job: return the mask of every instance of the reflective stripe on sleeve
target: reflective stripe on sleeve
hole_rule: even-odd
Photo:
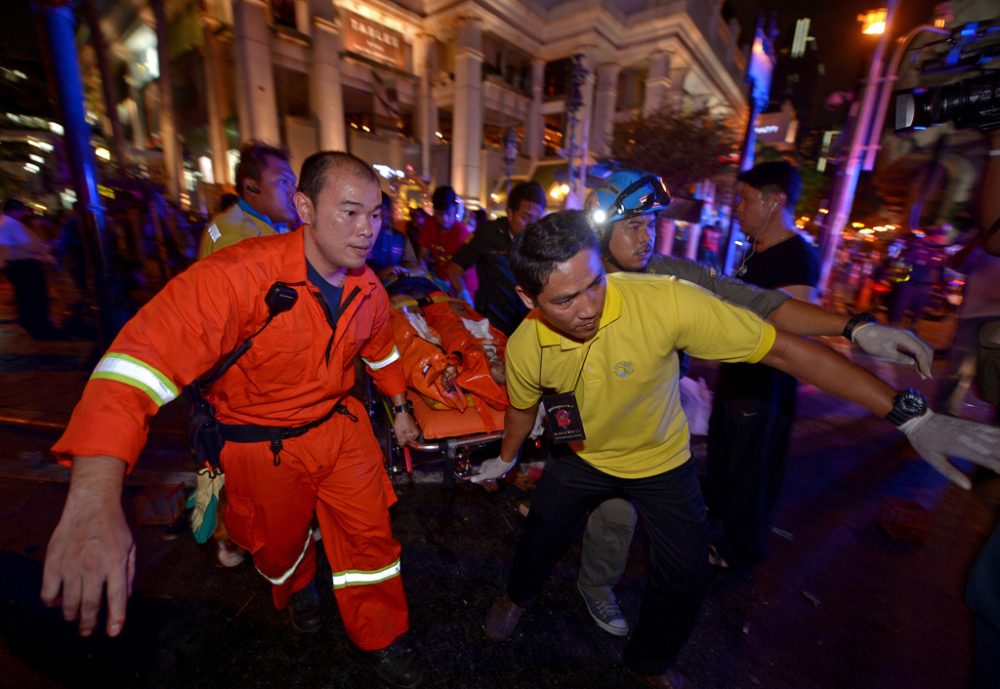
[[[278,585],[284,584],[289,577],[293,574],[303,559],[312,542],[312,533],[311,528],[308,534],[302,551],[292,566],[283,574],[276,578],[269,577],[258,568],[257,571],[266,579],[273,584]]]
[[[334,589],[379,583],[400,575],[400,561],[397,559],[394,563],[387,567],[376,571],[365,571],[351,570],[333,573],[332,580]]]
[[[362,359],[371,371],[376,371],[394,362],[400,358],[400,354],[394,344],[391,353],[385,358],[379,361],[375,361],[373,362],[363,358]]]
[[[114,380],[137,388],[145,392],[159,407],[177,398],[179,392],[176,386],[163,374],[151,366],[135,358],[125,354],[109,352],[101,359],[91,375],[91,379],[103,379]]]

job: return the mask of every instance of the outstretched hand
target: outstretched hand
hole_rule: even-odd
[[[935,413],[929,410],[924,415],[910,419],[899,427],[920,456],[944,476],[964,489],[971,488],[971,481],[948,460],[949,455],[966,459],[1000,474],[1000,428],[990,426],[959,418]]]
[[[924,378],[930,378],[934,352],[933,348],[910,331],[869,323],[857,327],[853,334],[853,340],[864,351],[874,357],[905,365],[916,365],[918,373]]]
[[[66,621],[79,620],[79,634],[89,637],[95,628],[105,591],[108,605],[107,634],[112,637],[119,634],[125,622],[127,599],[131,592],[135,569],[135,546],[121,506],[121,483],[125,464],[120,460],[109,457],[77,458],[69,494],[61,518],[50,540],[46,554],[41,595],[43,602],[50,607],[61,606]]]

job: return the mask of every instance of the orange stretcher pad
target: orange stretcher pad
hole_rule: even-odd
[[[432,409],[420,395],[409,390],[407,395],[414,407],[414,414],[425,439],[432,440],[461,437],[503,430],[504,412],[485,405],[479,408],[469,407],[462,411],[451,409]]]
[[[390,316],[396,346],[400,353],[410,398],[425,438],[442,438],[501,430],[503,413],[509,403],[503,381],[503,359],[506,343],[504,335],[464,302],[438,292],[430,296],[430,302],[419,305],[412,299],[395,299]]]

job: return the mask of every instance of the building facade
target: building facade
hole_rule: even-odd
[[[592,161],[608,154],[613,124],[663,106],[690,107],[706,105],[736,120],[745,116],[744,55],[738,46],[738,24],[722,20],[722,0],[132,0],[103,3],[101,24],[110,50],[110,73],[120,86],[114,107],[130,157],[140,159],[163,147],[162,132],[177,131],[182,143],[184,186],[231,183],[233,155],[241,140],[256,139],[288,145],[295,165],[319,148],[349,150],[369,162],[412,173],[432,184],[451,183],[469,206],[484,206],[507,173],[504,142],[514,140],[513,173],[526,178],[545,163],[567,158],[567,141],[575,141],[575,155]],[[576,54],[588,72],[581,89],[582,106],[571,121],[566,112],[568,78]],[[167,51],[157,49],[154,5],[165,2]],[[174,112],[164,112],[161,88],[170,83]],[[168,80],[159,64],[165,54],[170,63]],[[99,112],[100,91],[94,88],[93,108]],[[84,56],[93,74],[100,66]]]

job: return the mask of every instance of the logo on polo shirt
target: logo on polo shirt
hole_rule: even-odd
[[[614,364],[613,371],[615,376],[621,379],[626,379],[631,376],[634,371],[634,368],[631,362],[625,361]]]

